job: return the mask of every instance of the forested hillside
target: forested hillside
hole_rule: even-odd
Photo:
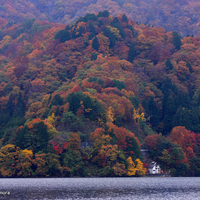
[[[63,25],[32,19],[26,20],[19,24],[12,24],[2,20],[0,48],[0,173],[1,177],[63,176],[140,176],[145,174],[145,165],[143,165],[140,147],[144,143],[150,151],[150,158],[160,162],[164,171],[170,170],[172,175],[179,176],[187,175],[200,176],[200,128],[199,124],[200,116],[200,37],[194,37],[190,36],[182,38],[177,32],[167,32],[163,29],[136,23],[130,20],[124,14],[117,17],[111,17],[107,10],[96,14],[88,14],[78,19],[74,25]]]
[[[199,11],[200,9],[200,4],[199,0],[153,0],[97,0],[76,0],[72,1],[68,0],[1,0],[0,11],[0,17],[9,21],[10,22],[18,23],[21,20],[29,18],[29,19],[34,18],[41,20],[47,20],[53,22],[59,22],[67,24],[74,22],[80,17],[88,13],[97,13],[104,10],[108,10],[112,16],[116,16],[120,14],[126,14],[128,18],[134,21],[145,24],[149,24],[157,27],[161,26],[167,31],[178,31],[182,35],[187,36],[188,34],[198,36],[200,35],[200,25],[199,27],[200,15]]]

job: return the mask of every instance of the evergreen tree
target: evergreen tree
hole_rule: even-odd
[[[191,110],[191,125],[190,130],[194,131],[195,133],[199,133],[200,131],[200,117],[198,116],[200,116],[197,108],[193,107]]]
[[[74,28],[74,29],[72,33],[72,38],[75,39],[81,37],[85,29],[81,26],[79,26],[78,30],[77,28],[77,24]]]
[[[90,40],[96,36],[96,34],[92,33],[90,33],[89,37],[88,35],[88,40]]]
[[[124,14],[122,17],[122,21],[128,23],[128,19],[126,15]]]
[[[159,156],[157,155],[162,155],[163,150],[166,149],[173,149],[175,145],[173,144],[175,143],[173,143],[168,139],[167,138],[160,135],[159,136],[158,138],[157,149],[155,153],[154,151],[155,155]]]
[[[200,175],[200,158],[196,156],[194,157],[193,157],[189,160],[189,164],[190,168],[189,172],[191,176],[195,176],[199,177]]]
[[[13,85],[11,83],[7,83],[6,87],[5,85],[3,92],[4,90],[4,95],[6,95],[10,93],[13,89]]]
[[[104,26],[104,22],[101,20],[100,19],[98,25],[99,29],[103,24]]]
[[[125,39],[126,35],[123,28],[122,27],[117,17],[115,17],[113,21],[112,21],[110,25],[118,29],[120,34],[123,39]]]
[[[36,135],[34,147],[35,152],[37,152],[42,151],[47,152],[47,148],[49,139],[49,136],[47,131],[47,127],[43,122],[39,122],[39,123],[34,124],[33,129],[35,131],[34,133],[35,137]]]
[[[148,103],[146,99],[145,98],[142,102],[142,106],[145,110],[145,114],[146,112],[148,116],[150,113]]]
[[[102,12],[100,11],[97,16],[98,17],[108,17],[110,15],[108,11],[106,10]]]
[[[69,25],[68,24],[65,28],[66,31],[69,31],[71,29]]]
[[[128,57],[128,59],[127,60],[132,63],[135,58],[136,54],[135,46],[134,43],[132,43],[129,48]]]
[[[191,125],[191,117],[189,112],[187,108],[184,108],[180,106],[177,110],[173,117],[173,126],[184,126],[187,128],[185,129],[190,129]]]
[[[91,109],[90,112],[86,113],[85,112],[85,117],[90,119],[91,120],[95,120],[95,105],[93,101],[92,103],[92,99],[88,96],[87,95],[83,102],[83,106],[84,104],[85,109]]]
[[[6,106],[6,111],[9,115],[11,118],[13,115],[14,109],[14,105],[13,100],[14,100],[12,92],[9,97],[9,99]]]
[[[14,116],[17,117],[18,116],[23,117],[25,114],[26,109],[26,105],[22,96],[22,95],[21,91],[18,96],[16,107],[15,111],[14,112]]]
[[[67,152],[63,153],[62,156],[62,162],[63,166],[66,166],[70,168],[70,172],[71,176],[83,176],[84,174],[84,164],[83,159],[81,155],[81,152],[79,151],[75,151],[71,149],[68,149]]]
[[[70,40],[71,38],[69,31],[64,31],[60,38],[60,42],[63,43],[66,41]]]
[[[140,103],[140,99],[136,96],[132,96],[132,94],[129,98],[129,99],[134,107],[134,108],[138,109]]]
[[[29,130],[29,129],[26,125],[21,129],[18,130],[16,138],[16,146],[18,146],[22,149],[25,149],[32,150],[36,153],[40,151],[47,152],[47,147],[49,139],[49,136],[47,130],[47,126],[42,122],[37,123],[33,124],[33,128]]]
[[[132,26],[128,24],[126,27],[128,29],[132,31],[132,36],[135,37],[136,35],[134,30]]]
[[[195,106],[199,106],[200,104],[200,86],[196,91],[194,95],[193,94],[193,98]]]
[[[69,102],[69,111],[72,111],[75,115],[80,106],[80,101],[84,101],[85,97],[83,93],[82,92],[81,90],[80,92],[74,93],[70,93],[67,98],[67,102]]]
[[[99,42],[97,37],[95,37],[92,42],[92,48],[96,50],[97,52],[99,48]]]
[[[98,54],[94,53],[92,53],[91,56],[91,60],[93,61],[97,59]]]
[[[138,144],[136,140],[134,140],[136,139],[132,137],[130,138],[131,137],[126,137],[126,139],[127,147],[125,151],[126,151],[126,152],[131,154],[132,151],[134,153],[131,155],[134,161],[135,160],[138,158],[141,160],[142,160],[142,156],[139,145]]]
[[[9,144],[13,144],[15,141],[15,135],[16,127],[12,128],[14,127],[9,127],[9,128],[4,130],[3,141],[3,145]]]
[[[63,100],[59,94],[56,94],[53,98],[52,103],[51,101],[51,106],[50,107],[57,105],[63,105]]]
[[[170,132],[173,126],[172,125],[172,121],[173,117],[176,112],[177,108],[176,109],[176,104],[173,94],[171,93],[167,99],[165,104],[163,106],[163,111],[164,117],[163,121],[164,125],[164,129],[163,133],[166,134]]]
[[[71,38],[70,34],[68,30],[60,30],[60,31],[56,33],[54,39],[60,39],[60,42],[63,43],[66,41],[70,40]]]
[[[115,79],[113,79],[112,82],[114,82],[113,87],[117,87],[121,92],[121,90],[126,88],[126,86],[124,82],[123,81],[119,81]]]
[[[189,93],[183,93],[182,91],[178,91],[177,98],[177,105],[187,108],[190,108],[192,106],[191,103],[191,99],[189,95],[187,94]]]
[[[181,40],[181,36],[175,31],[173,33],[173,43],[176,49],[179,50],[180,50],[180,48],[182,44]]]
[[[110,43],[109,48],[115,47],[114,46],[116,42],[116,40],[114,36],[111,32],[106,26],[103,31],[104,36],[108,37],[110,41]]]
[[[160,119],[160,114],[155,102],[153,97],[150,97],[148,104],[149,109],[148,109],[150,113],[149,112],[150,118],[150,123],[151,123],[153,128],[157,126],[158,126]]]
[[[32,146],[31,143],[31,139],[28,137],[30,134],[28,130],[28,127],[25,125],[22,129],[18,129],[17,133],[16,134],[16,146],[20,147],[22,149],[28,148]]]
[[[193,71],[193,69],[190,63],[188,61],[186,65],[187,66],[191,74]]]
[[[89,25],[90,32],[96,34],[96,30],[93,24],[90,22]]]
[[[90,22],[89,25],[88,29],[89,27],[90,30],[90,34],[88,38],[88,40],[90,40],[94,37],[96,36],[96,30],[93,24]]]
[[[171,79],[167,77],[165,80],[165,81],[161,88],[162,92],[164,95],[163,99],[166,100],[164,99],[168,98],[169,94],[170,91],[174,93],[174,94],[178,94],[178,87],[177,89],[176,85],[172,84],[172,83]]]
[[[60,116],[61,114],[59,107],[59,106],[56,107],[55,116]]]
[[[83,21],[86,22],[87,22],[91,20],[92,21],[96,21],[97,20],[97,16],[94,14],[90,14],[88,13],[84,16]]]
[[[169,58],[168,58],[165,63],[166,67],[170,70],[174,69],[173,68],[173,66]]]

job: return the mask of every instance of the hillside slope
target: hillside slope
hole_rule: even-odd
[[[151,158],[160,162],[165,170],[172,170],[173,175],[199,175],[199,148],[200,92],[199,85],[200,75],[199,60],[200,38],[188,36],[181,39],[180,35],[176,32],[166,32],[161,28],[157,28],[135,23],[122,14],[117,17],[110,16],[108,12],[104,11],[97,14],[88,14],[78,19],[74,25],[59,25],[45,21],[27,20],[21,24],[5,26],[1,28],[0,55],[0,103],[1,107],[0,128],[1,143],[0,158],[0,172],[2,177],[35,176],[121,176],[143,175],[145,171],[141,162],[140,144],[146,144],[151,153]],[[26,163],[28,171],[24,170],[22,163]],[[16,162],[8,162],[15,157]],[[84,150],[84,146],[91,146]],[[56,162],[53,166],[51,162]]]
[[[2,0],[0,8],[0,17],[9,21],[19,22],[21,20],[29,18],[29,19],[34,18],[42,20],[48,20],[54,22],[59,22],[67,24],[74,22],[80,17],[85,15],[87,13],[97,13],[100,11],[107,10],[114,16],[125,13],[130,19],[140,23],[153,25],[157,27],[161,26],[167,31],[177,31],[181,34],[185,36],[188,34],[199,36],[200,34],[200,29],[199,25],[200,17],[199,11],[200,7],[200,2],[197,0],[176,0],[164,1],[156,0],[152,1],[146,0],[86,0],[76,0],[72,1],[66,0],[19,0],[15,1],[9,0]]]

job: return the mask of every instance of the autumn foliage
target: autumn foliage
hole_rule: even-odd
[[[0,19],[4,24],[0,31],[0,177],[63,176],[144,176],[145,172],[141,150],[142,145],[149,149],[149,158],[160,163],[165,171],[171,171],[174,176],[190,175],[199,176],[200,128],[200,91],[199,86],[200,80],[199,60],[200,38],[190,36],[182,37],[176,32],[167,32],[162,28],[153,27],[131,21],[124,15],[113,17],[106,11],[93,14],[87,14],[79,19],[72,25],[64,25],[41,20],[47,17],[41,14],[40,19],[30,19],[14,24]],[[2,5],[14,16],[14,12],[18,7],[10,7],[10,0],[6,5],[4,0]],[[32,1],[23,1],[35,11],[35,6]],[[134,4],[125,2],[124,8],[130,8]],[[118,5],[118,1],[107,1],[113,5]],[[60,1],[61,5],[71,7],[66,2]],[[24,11],[24,15],[20,15],[20,19],[30,14]],[[81,1],[74,1],[80,5],[86,5]],[[68,14],[64,13],[66,22]],[[165,14],[170,13],[165,10]]]

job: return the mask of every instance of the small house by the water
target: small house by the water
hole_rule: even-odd
[[[159,165],[154,161],[152,161],[148,166],[149,173],[152,174],[160,174],[161,172],[161,170],[160,165]]]

